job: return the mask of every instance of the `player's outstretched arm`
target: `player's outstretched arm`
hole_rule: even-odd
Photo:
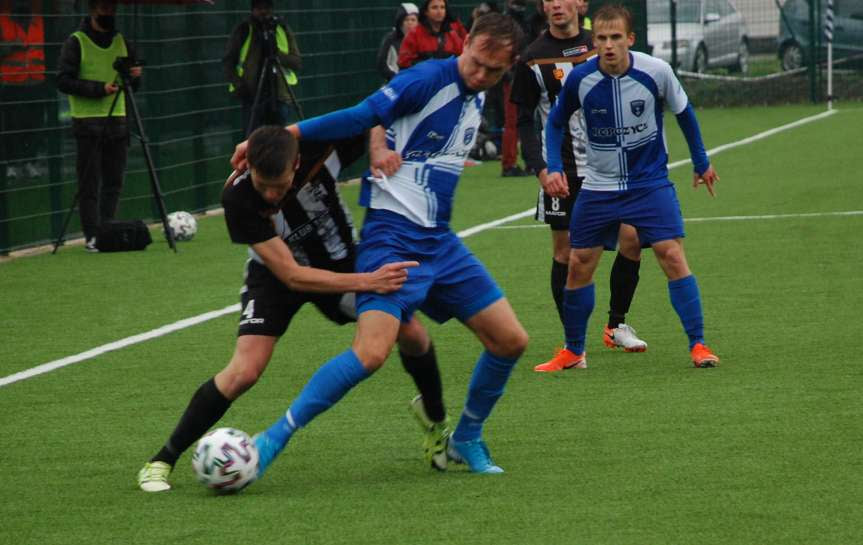
[[[252,249],[259,255],[269,270],[283,283],[293,290],[304,292],[324,292],[335,293],[357,291],[372,291],[378,293],[388,293],[400,289],[408,277],[408,269],[419,265],[419,262],[411,261],[385,264],[376,271],[369,273],[341,273],[300,265],[294,258],[288,246],[277,236],[266,241],[252,245]]]

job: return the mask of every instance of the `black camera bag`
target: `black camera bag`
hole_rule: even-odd
[[[96,248],[101,252],[114,252],[144,250],[152,241],[149,230],[144,222],[140,220],[134,220],[130,221],[109,221],[104,223],[96,241]]]

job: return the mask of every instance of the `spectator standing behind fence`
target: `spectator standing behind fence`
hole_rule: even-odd
[[[236,96],[242,103],[243,128],[247,135],[257,127],[266,124],[287,125],[290,118],[293,95],[291,87],[298,83],[297,74],[302,68],[301,54],[292,30],[283,20],[274,14],[274,4],[272,0],[251,0],[251,16],[233,29],[222,62],[229,85],[229,92]],[[283,70],[275,73],[262,74],[266,60],[271,54]],[[260,97],[254,111],[256,93],[260,84],[261,88]]]
[[[44,126],[44,103],[38,100],[44,97],[45,67],[44,40],[45,36],[41,1],[13,0],[1,0],[0,5],[0,104],[0,132],[4,133],[0,159],[5,165],[5,174],[8,179],[39,176],[41,172],[36,161],[39,139],[22,132]]]
[[[88,251],[96,252],[96,240],[101,224],[115,217],[122,188],[127,156],[129,137],[126,116],[126,103],[115,61],[121,57],[135,58],[134,51],[115,28],[116,0],[89,0],[89,17],[83,20],[78,30],[67,38],[61,49],[57,79],[57,88],[68,95],[77,149],[77,170],[80,219]],[[133,90],[138,87],[142,70],[140,66],[129,66],[128,70]]]
[[[387,82],[399,72],[398,59],[401,44],[405,36],[417,26],[419,10],[415,4],[407,2],[399,5],[396,12],[393,30],[384,37],[378,51],[376,66],[378,71]]]
[[[517,123],[518,113],[517,106],[510,101],[513,77],[513,73],[511,70],[502,80],[502,100],[504,115],[504,125],[502,137],[502,145],[501,164],[503,177],[522,177],[533,173],[524,170],[517,165],[518,146],[518,134]],[[519,47],[520,55],[530,42],[526,40],[530,33],[530,25],[526,15],[526,0],[507,0],[506,13],[522,30],[524,38]]]
[[[445,0],[426,0],[420,8],[419,23],[403,40],[399,53],[398,64],[400,68],[408,68],[422,61],[433,58],[444,58],[460,55],[467,32],[464,26],[454,18],[449,9]]]

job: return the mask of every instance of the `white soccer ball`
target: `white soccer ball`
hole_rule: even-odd
[[[176,211],[167,216],[169,227],[173,233],[173,237],[175,241],[188,241],[193,238],[197,231],[197,223],[195,217],[190,213],[183,211]]]
[[[493,141],[490,139],[485,141],[483,145],[483,158],[487,160],[496,159],[498,155],[498,151],[497,147]]]
[[[193,454],[192,464],[199,481],[209,488],[219,491],[237,491],[243,489],[255,479],[258,468],[259,454],[253,441],[245,432],[232,428],[224,427],[213,430],[200,439]]]

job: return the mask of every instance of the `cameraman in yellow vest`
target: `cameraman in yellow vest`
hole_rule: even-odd
[[[73,133],[76,139],[79,212],[88,251],[97,252],[96,241],[102,223],[115,218],[125,171],[129,136],[126,119],[126,106],[121,78],[114,66],[118,58],[127,58],[126,67],[133,90],[137,89],[142,70],[140,66],[132,66],[128,59],[135,59],[134,53],[121,35],[115,28],[116,0],[89,0],[89,16],[83,20],[78,30],[66,39],[61,50],[57,79],[57,88],[69,96]]]
[[[222,61],[226,78],[229,82],[229,91],[242,101],[243,127],[249,133],[259,126],[266,124],[287,125],[291,117],[292,93],[290,87],[298,83],[296,73],[301,69],[302,63],[299,49],[292,31],[283,20],[274,14],[273,0],[252,0],[250,17],[236,26],[231,35]],[[268,56],[276,61],[282,70],[262,72]],[[260,95],[254,111],[255,99],[260,88]]]

